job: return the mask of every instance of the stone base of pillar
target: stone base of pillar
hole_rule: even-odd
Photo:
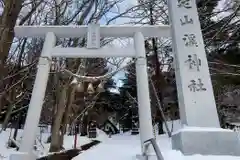
[[[16,153],[10,155],[10,156],[9,160],[36,160],[37,158],[35,155],[31,154],[31,155],[27,153],[20,152],[16,152]]]
[[[185,155],[201,154],[202,155],[223,155],[240,156],[240,141],[237,133],[230,130],[229,130],[218,128],[214,129],[210,128],[208,128],[186,127],[186,128],[180,130],[176,133],[172,135],[172,148],[175,150],[179,150]]]

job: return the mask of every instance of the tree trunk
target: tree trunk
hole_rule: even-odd
[[[51,142],[50,148],[49,152],[56,152],[60,150],[61,148],[61,146],[59,142],[60,138],[60,132],[61,124],[64,112],[66,107],[65,108],[66,104],[66,92],[67,88],[68,87],[64,86],[63,85],[60,98],[58,104],[57,112],[55,117],[54,119],[54,123],[52,127]]]
[[[21,112],[17,115],[17,119],[14,126],[15,130],[14,131],[13,139],[16,140],[18,132],[19,127],[20,129],[21,120],[22,116],[21,118],[22,115],[20,114],[24,112],[19,111]]]
[[[163,98],[163,93],[165,82],[165,80],[160,69],[161,63],[160,65],[158,54],[158,52],[156,40],[154,37],[152,40],[154,54],[155,64],[155,72],[156,82],[156,86],[155,86],[158,93],[158,96],[162,107],[164,107]],[[158,108],[157,106],[157,111],[156,113],[159,118],[157,121],[158,121],[158,134],[164,134],[163,125],[163,118],[160,112],[161,112]]]
[[[13,109],[14,105],[10,105],[8,108],[7,112],[2,125],[2,128],[5,132],[8,125],[9,120]]]
[[[163,95],[162,97],[163,88],[165,84],[165,80],[160,69],[161,64],[160,64],[158,56],[158,49],[157,45],[156,38],[152,38],[153,52],[154,52],[155,68],[156,86],[155,86],[158,93],[158,95],[160,102],[162,106],[163,107],[164,107],[163,102]],[[156,118],[157,117],[161,117],[157,119],[158,125],[158,134],[164,134],[163,127],[163,122],[162,124],[163,119],[159,110],[157,106]],[[154,19],[153,16],[153,3],[149,3],[150,19],[150,25],[155,25]]]
[[[87,134],[88,118],[88,115],[83,115],[83,120],[81,122],[81,128],[80,133],[81,131],[81,136],[86,136]]]
[[[2,15],[0,18],[0,27],[1,25],[0,32],[0,93],[4,90],[4,86],[3,79],[5,77],[6,73],[5,65],[9,52],[14,36],[14,27],[19,14],[22,7],[22,0],[6,0],[5,3],[4,10]],[[0,96],[0,113],[1,111],[3,106],[2,104],[2,100],[3,96]]]
[[[54,92],[54,96],[53,100],[54,98],[52,113],[52,118],[51,129],[51,133],[53,132],[53,128],[56,115],[57,111],[58,104],[60,100],[61,96],[61,91],[60,87],[61,88],[60,82],[59,78],[60,79],[59,73],[55,73],[57,74],[54,74],[52,78],[53,78],[53,83],[54,83],[56,87],[56,91]],[[54,84],[52,89],[53,91],[54,89]]]
[[[164,89],[165,81],[165,80],[160,69],[161,64],[160,64],[158,56],[157,46],[155,38],[152,39],[154,53],[155,65],[155,71],[156,75],[155,73],[156,81],[156,91],[157,89],[159,99],[162,107],[164,107],[163,98],[163,94],[162,94]],[[158,120],[158,134],[164,134],[163,125],[163,119],[162,117],[159,109],[158,108],[156,113],[158,118],[159,116],[160,118]]]
[[[62,134],[60,136],[60,145],[62,146],[63,144],[64,136],[66,133],[67,124],[69,124],[70,116],[69,117],[71,110],[72,104],[74,100],[75,96],[75,90],[76,86],[75,85],[71,85],[73,86],[70,86],[68,91],[66,108],[64,114],[62,124],[61,132]]]
[[[11,98],[10,96],[11,101],[8,107],[7,112],[5,116],[4,121],[2,125],[2,130],[6,131],[6,129],[8,125],[9,120],[14,106],[13,102],[14,104],[16,97],[16,88],[13,88],[11,92]]]

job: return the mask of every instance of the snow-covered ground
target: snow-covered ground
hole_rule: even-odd
[[[4,132],[0,133],[0,160],[8,160],[10,155],[15,152],[16,152],[15,149],[11,148],[7,148],[7,143],[10,137],[12,137],[14,129],[12,131],[9,129],[6,130],[8,131],[2,131]],[[39,133],[37,136],[37,142],[36,140],[37,151],[35,151],[35,154],[39,156],[39,157],[46,156],[48,153],[50,145],[49,143],[46,143],[47,139],[48,138],[50,134],[48,133],[44,133],[40,135]],[[65,136],[64,139],[64,147],[66,150],[71,149],[73,148],[74,142],[74,136]],[[78,136],[77,142],[78,146],[80,146],[91,142],[91,139],[84,137]],[[23,131],[24,130],[19,130],[18,132],[17,141],[19,144]],[[100,134],[99,138],[104,137],[102,136],[104,135]]]
[[[98,131],[98,135],[97,139],[103,142],[93,147],[86,151],[83,151],[81,154],[74,158],[74,160],[113,160],[111,159],[118,160],[136,160],[136,155],[140,153],[140,139],[139,135],[135,136],[130,135],[130,133],[126,133],[122,134],[114,135],[110,138],[102,131]],[[165,160],[214,160],[212,159],[221,160],[239,160],[240,157],[224,156],[204,156],[200,155],[186,156],[182,155],[181,152],[172,150],[171,147],[171,141],[167,136],[167,135],[157,136],[158,144],[163,155]],[[15,152],[14,149],[7,149],[6,144],[9,138],[11,132],[8,130],[5,132],[0,133],[0,160],[8,160],[11,153]],[[48,154],[49,144],[45,143],[49,134],[45,133],[41,135],[42,143],[36,143],[39,149],[36,153],[41,156]],[[65,149],[69,149],[73,148],[74,138],[73,136],[65,136],[64,141],[64,145]],[[77,146],[89,143],[91,140],[86,137],[82,137],[78,136]],[[173,122],[173,130],[174,132],[181,128],[178,121]],[[21,136],[22,131],[20,130],[18,138],[19,140]],[[172,123],[170,121],[169,125],[171,130]],[[41,137],[38,135],[38,139]]]
[[[136,155],[140,153],[140,145],[139,136],[132,136],[129,134],[124,134],[120,135],[112,136],[112,138],[102,139],[102,143],[82,153],[78,156],[73,159],[74,160],[128,160],[132,160],[136,159]],[[181,152],[172,150],[171,147],[171,142],[169,138],[165,135],[161,136],[157,136],[158,143],[161,150],[163,154],[165,160],[214,160],[212,159],[221,160],[239,160],[240,158],[240,157],[224,156],[204,156],[200,155],[186,156],[182,155]]]

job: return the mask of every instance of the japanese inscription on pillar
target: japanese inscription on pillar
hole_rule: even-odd
[[[200,69],[200,68],[202,65],[201,60],[196,53],[186,53],[187,55],[186,54],[187,59],[185,60],[185,64],[186,64],[189,70],[192,70],[198,72],[202,71]],[[189,47],[196,47],[200,46],[198,44],[197,38],[198,39],[194,33],[183,33],[182,38],[183,41],[187,51]],[[204,83],[203,83],[201,78],[197,78],[197,80],[194,79],[190,80],[188,87],[191,93],[192,92],[196,92],[205,91],[208,89],[204,88]],[[192,9],[192,1],[190,0],[177,0],[177,6],[179,9],[183,9],[182,13],[185,9],[186,10]],[[181,27],[184,27],[188,25],[194,25],[194,20],[190,15],[186,14],[183,14],[185,15],[181,18],[180,19],[180,23]]]
[[[210,75],[208,65],[204,44],[201,31],[201,26],[197,10],[196,0],[168,0],[170,23],[171,21],[171,28],[173,40],[173,48],[175,59],[175,73],[177,85],[179,109],[182,124],[185,124],[189,126],[208,127],[219,127],[218,115],[217,112],[216,107]],[[205,116],[212,117],[212,120],[203,120],[202,117]]]
[[[193,80],[190,81],[190,85],[188,85],[188,88],[191,89],[189,90],[193,92],[202,91],[206,91],[206,88],[204,88],[204,84],[203,84],[201,79],[199,78],[197,81]]]
[[[183,7],[187,9],[188,9],[192,8],[191,4],[191,0],[177,0],[178,2],[178,6],[179,8]]]
[[[193,24],[194,23],[192,18],[189,18],[188,15],[185,15],[184,18],[180,19],[181,25],[183,26],[187,24]]]
[[[201,61],[200,57],[199,59],[197,55],[198,54],[190,54],[186,57],[188,57],[186,61],[185,62],[189,68],[191,70],[195,69],[196,71],[200,71]]]
[[[88,31],[87,44],[87,48],[95,49],[100,48],[100,26],[96,24],[90,24],[88,27]]]
[[[193,47],[191,46],[195,47],[198,47],[198,44],[196,40],[196,36],[193,34],[184,34],[182,40],[183,38],[184,43],[185,41],[185,46],[188,47]]]

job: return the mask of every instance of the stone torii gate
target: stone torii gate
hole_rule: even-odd
[[[140,127],[142,150],[143,151],[145,141],[154,138],[153,132],[150,103],[149,92],[147,68],[145,49],[144,37],[170,37],[170,30],[169,26],[146,26],[142,27],[138,26],[108,26],[90,25],[88,26],[19,26],[15,27],[15,32],[17,37],[45,37],[45,40],[40,58],[39,60],[38,69],[30,103],[26,120],[22,139],[19,151],[22,154],[12,155],[12,159],[19,158],[21,156],[26,160],[35,158],[31,154],[35,139],[41,111],[45,94],[49,71],[52,57],[81,58],[94,58],[117,57],[136,57],[136,65],[137,83],[139,87],[137,88],[138,96],[138,106],[140,121]],[[100,48],[100,37],[134,37],[134,48],[119,49]],[[56,46],[56,37],[61,38],[68,38],[83,37],[88,35],[87,49],[85,48],[64,48]]]
[[[175,70],[177,85],[181,122],[185,127],[172,136],[172,145],[173,149],[179,150],[187,155],[192,154],[240,155],[239,148],[239,141],[236,133],[226,130],[220,128],[208,65],[204,47],[200,25],[195,0],[169,0],[168,4],[171,26],[154,25],[156,26],[101,26],[97,25],[83,26],[15,26],[15,33],[16,37],[40,37],[45,38],[43,49],[39,60],[38,69],[26,120],[22,139],[20,149],[21,154],[15,154],[11,156],[11,160],[34,160],[31,154],[33,147],[47,84],[49,71],[52,57],[84,58],[111,57],[136,57],[136,63],[137,87],[139,116],[140,126],[140,136],[142,147],[142,154],[145,142],[154,137],[153,131],[150,104],[148,80],[146,58],[144,44],[144,37],[172,37],[175,60]],[[100,48],[100,37],[134,37],[134,48],[122,49],[116,49]],[[87,49],[79,48],[66,48],[56,47],[56,37],[61,38],[76,38],[84,36],[88,34],[88,45]]]

